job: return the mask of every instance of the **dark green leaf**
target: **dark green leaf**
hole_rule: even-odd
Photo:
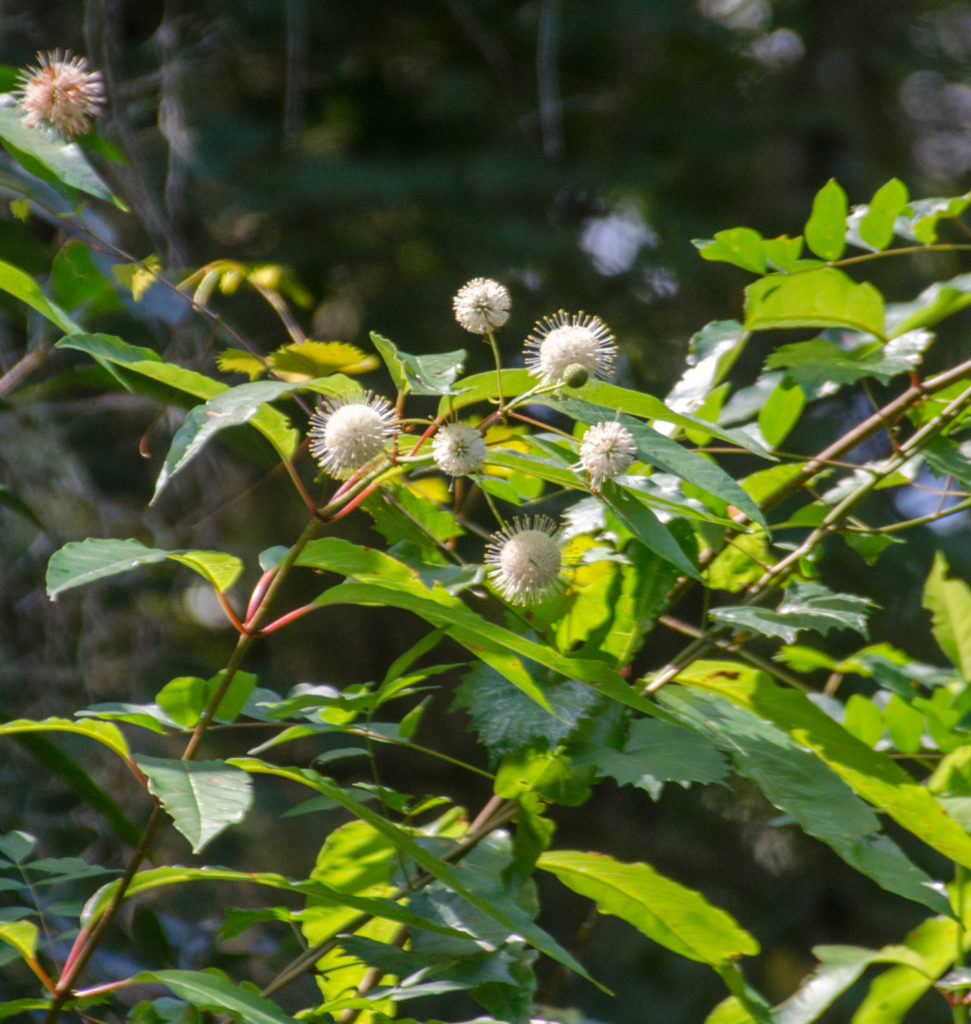
[[[260,996],[257,992],[231,982],[222,972],[212,969],[204,971],[172,970],[144,971],[136,975],[132,980],[136,982],[153,982],[164,985],[177,996],[194,1006],[204,1009],[229,1011],[238,1015],[247,1024],[298,1024],[296,1019],[286,1014],[273,1002]]]
[[[459,393],[453,387],[463,367],[466,356],[465,350],[419,356],[403,353],[388,339],[372,331],[370,338],[384,361],[398,389],[405,385],[413,394],[449,396]]]

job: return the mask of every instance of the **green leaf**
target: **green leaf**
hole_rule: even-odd
[[[244,563],[235,556],[221,552],[209,551],[188,551],[183,553],[169,552],[168,557],[172,560],[185,565],[201,575],[220,593],[230,588],[242,572]]]
[[[113,203],[122,209],[127,209],[111,192],[87,161],[78,144],[65,142],[56,132],[27,127],[22,121],[15,106],[0,106],[0,141],[8,152],[30,172],[53,184],[62,184]]]
[[[885,382],[899,374],[913,371],[920,362],[921,355],[933,339],[932,335],[918,330],[896,338],[883,346],[868,341],[849,349],[827,338],[821,337],[808,341],[781,346],[771,353],[765,362],[768,368],[784,367],[791,378],[811,393],[830,383],[850,383],[866,377],[875,377]]]
[[[885,337],[885,323],[883,299],[879,291],[870,283],[857,284],[843,272],[834,268],[826,267],[788,275],[775,275],[755,281],[745,289],[745,326],[750,332],[779,328],[818,327],[847,327],[872,334],[881,339]]]
[[[467,932],[431,920],[389,899],[360,895],[366,885],[351,886],[331,855],[324,863],[324,870],[315,872],[307,881],[297,881],[275,873],[242,871],[210,866],[197,868],[174,865],[149,869],[136,873],[126,891],[129,897],[171,885],[200,882],[210,886],[216,881],[258,885],[304,896],[310,906],[341,906],[403,924],[454,937],[465,937]],[[120,884],[120,879],[103,886],[86,902],[81,915],[81,925],[88,928],[103,915]],[[355,847],[358,855],[352,865],[359,872],[367,860],[368,849],[359,844]],[[339,845],[342,830],[337,828],[328,839],[328,849]]]
[[[406,832],[378,813],[372,811],[330,780],[310,770],[272,766],[253,758],[234,758],[229,763],[250,772],[276,775],[308,786],[329,797],[380,833],[398,849],[476,908],[511,931],[519,934],[543,953],[596,984],[579,963],[551,937],[534,923],[523,910],[509,901],[498,901],[493,891],[487,896],[480,893],[467,874],[460,876],[455,869],[429,852]]]
[[[51,556],[48,565],[46,581],[48,596],[53,600],[63,591],[142,566],[172,559],[196,571],[220,591],[231,585],[242,570],[242,563],[234,556],[219,552],[207,552],[186,550],[170,551],[148,547],[133,539],[119,540],[113,539],[90,538],[77,542],[69,542]]]
[[[897,750],[903,753],[917,753],[921,748],[924,729],[924,715],[894,693],[883,711],[883,721]]]
[[[830,261],[839,259],[845,248],[847,209],[847,198],[843,189],[834,179],[830,179],[815,196],[810,217],[806,224],[804,234],[807,245],[812,252],[823,259]]]
[[[762,635],[780,637],[788,643],[794,643],[799,633],[804,630],[811,630],[826,635],[831,629],[853,629],[867,636],[866,616],[872,603],[869,599],[854,595],[833,593],[819,584],[796,583],[786,591],[786,596],[776,610],[750,606],[730,606],[712,609],[710,615],[714,620],[738,629],[755,632]]]
[[[210,969],[203,971],[173,970],[143,971],[131,978],[134,983],[153,982],[164,985],[175,995],[196,1007],[204,1009],[228,1011],[239,1015],[244,1024],[298,1024],[297,1019],[286,1014],[273,1002],[264,998],[254,991],[231,982],[222,972]]]
[[[922,604],[933,616],[932,632],[941,649],[951,662],[961,673],[965,681],[971,680],[971,589],[963,581],[947,579],[948,565],[942,553],[937,552],[924,589]]]
[[[350,374],[364,373],[376,369],[379,365],[377,358],[366,354],[356,346],[338,341],[327,342],[307,340],[286,345],[269,354],[266,361],[283,380],[311,380],[335,373]]]
[[[756,939],[740,927],[725,911],[713,906],[699,894],[661,875],[646,863],[624,863],[602,854],[573,851],[550,851],[540,855],[536,866],[555,875],[570,889],[594,900],[601,912],[618,916],[655,941],[682,956],[718,967],[744,955],[755,955],[760,951]]]
[[[795,269],[802,253],[803,241],[802,235],[793,238],[783,235],[773,239],[765,239],[763,244],[767,263],[776,269],[785,273],[789,272]]]
[[[110,723],[93,721],[77,721],[52,717],[38,721],[23,719],[0,723],[0,735],[11,735],[21,733],[46,732],[65,732],[83,736],[94,740],[104,745],[126,761],[131,761],[128,745],[124,736],[118,728]]]
[[[621,785],[631,785],[646,790],[655,800],[659,797],[665,782],[675,782],[687,789],[692,783],[708,784],[722,782],[727,771],[725,760],[708,740],[694,732],[669,722],[644,718],[631,723],[629,737],[622,751],[603,746],[576,759],[577,764],[594,763],[600,775],[609,775]]]
[[[699,661],[676,677],[680,683],[720,694],[737,706],[742,707],[771,722],[794,738],[799,744],[812,750],[858,794],[927,844],[952,860],[971,868],[971,837],[945,813],[942,807],[926,789],[916,783],[890,758],[881,752],[871,750],[818,708],[804,694],[776,687],[766,675],[738,663]]]
[[[798,384],[784,378],[776,387],[760,410],[758,416],[758,425],[763,437],[770,448],[776,448],[788,435],[798,421],[806,403],[805,394]]]
[[[760,233],[750,228],[739,227],[716,232],[713,240],[692,240],[704,260],[727,262],[758,274],[764,274],[766,270],[766,257],[764,243]]]
[[[48,299],[33,278],[12,264],[0,260],[0,289],[6,292],[35,310],[63,331],[72,333],[80,329],[67,313]],[[6,108],[0,107],[0,119]]]
[[[102,334],[81,334],[73,333],[57,342],[57,347],[85,352],[99,362],[118,367],[174,390],[180,394],[208,400],[230,389],[223,383],[201,374],[164,361],[153,350],[131,345],[114,336]],[[300,437],[285,415],[269,406],[263,406],[248,422],[264,436],[282,458],[290,459],[296,449]],[[123,375],[122,382],[129,387]]]
[[[971,204],[971,191],[961,196],[923,199],[910,204],[909,213],[909,225],[906,221],[907,209],[897,226],[898,233],[903,233],[900,228],[905,227],[909,228],[909,236],[924,244],[931,244],[937,241],[937,226],[941,219],[957,219]]]
[[[499,393],[496,370],[492,370],[456,380],[452,391],[441,399],[438,408],[438,415],[445,415],[451,410],[459,410],[466,406],[485,401],[492,401],[498,398]],[[503,396],[508,399],[532,389],[537,382],[526,369],[503,369],[500,374]],[[397,382],[401,375],[392,371],[392,376]]]
[[[604,487],[603,501],[616,517],[645,548],[693,579],[701,579],[699,571],[669,531],[649,508],[629,491],[619,487]]]
[[[967,307],[971,302],[971,273],[965,273],[948,280],[935,282],[923,290],[913,301],[905,303],[894,303],[887,307],[887,321],[890,335],[894,337],[914,330],[927,328]]]
[[[893,178],[882,186],[874,195],[860,222],[858,230],[861,239],[875,250],[881,250],[887,247],[893,239],[895,221],[907,203],[909,196],[907,186],[897,178]]]
[[[772,804],[797,821],[803,831],[829,845],[840,858],[887,890],[929,907],[934,913],[949,913],[949,903],[931,877],[914,865],[888,837],[880,833],[880,821],[868,805],[853,793],[849,786],[813,753],[803,748],[781,729],[725,699],[683,687],[659,692],[660,704],[677,719],[731,756],[739,773],[753,781]]]
[[[401,352],[390,340],[372,331],[370,338],[384,360],[397,388],[406,386],[413,394],[449,396],[456,395],[457,389],[453,388],[467,356],[465,350],[460,350],[421,356],[416,356]]]
[[[549,712],[487,664],[474,663],[455,692],[453,707],[465,709],[470,716],[472,726],[494,761],[509,751],[543,743],[552,750],[574,730],[578,721],[592,710],[600,698],[592,688],[572,680],[554,681],[544,684],[539,671],[530,670],[537,685],[541,687],[550,707]]]
[[[4,923],[0,922],[0,941],[14,947],[23,959],[31,962],[35,960],[38,940],[38,928],[28,921],[17,921]]]
[[[247,773],[220,761],[205,762],[155,758],[142,755],[136,759],[139,768],[148,776],[150,792],[159,799],[172,818],[175,826],[191,844],[194,854],[199,852],[227,827],[243,820],[252,802],[251,781]]]
[[[188,464],[217,433],[225,429],[249,422],[258,414],[265,403],[286,395],[298,386],[290,382],[272,381],[257,381],[238,385],[211,398],[204,404],[191,409],[181,427],[176,431],[158,478],[150,504],[155,502],[170,479]]]

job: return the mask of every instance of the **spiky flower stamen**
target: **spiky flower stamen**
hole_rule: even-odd
[[[636,446],[634,438],[630,431],[620,423],[614,421],[598,422],[584,433],[580,449],[580,461],[576,468],[582,469],[588,474],[592,486],[599,490],[606,479],[612,479],[624,473],[631,465],[636,455]]]
[[[553,595],[561,585],[560,575],[563,565],[559,527],[549,516],[539,515],[532,518],[528,517],[517,518],[492,535],[487,545],[485,560],[489,567],[488,574],[496,590],[509,602],[523,605],[540,602]]]
[[[56,51],[37,54],[37,66],[30,66],[20,72],[14,94],[24,124],[31,128],[46,124],[53,126],[66,140],[88,132],[92,120],[100,114],[105,101],[102,78],[100,72],[90,70],[86,58]]]
[[[482,278],[475,278],[463,286],[453,298],[453,308],[456,320],[464,329],[472,333],[482,335],[488,334],[504,325],[508,319],[511,300],[508,290],[496,280]]]
[[[607,379],[612,373],[617,351],[614,336],[600,318],[579,313],[571,316],[561,309],[553,318],[547,317],[535,325],[534,330],[525,343],[526,365],[531,374],[547,384],[561,384],[569,368],[575,376],[577,367],[582,367],[590,377]]]
[[[339,479],[346,479],[365,466],[383,451],[387,441],[397,430],[397,419],[393,406],[385,398],[366,392],[361,398],[351,401],[330,398],[321,403],[311,418],[309,433],[309,450],[324,471]]]
[[[463,476],[481,471],[487,452],[486,442],[478,429],[467,423],[456,422],[444,425],[436,432],[432,445],[432,452],[435,463],[442,472],[454,477]]]

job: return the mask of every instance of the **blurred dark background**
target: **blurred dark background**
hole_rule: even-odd
[[[561,308],[601,315],[620,340],[622,382],[664,395],[681,371],[689,337],[709,320],[739,317],[746,273],[702,261],[689,241],[741,223],[769,235],[800,232],[816,190],[833,175],[858,203],[895,175],[917,196],[962,192],[971,163],[971,4],[905,0],[459,0],[350,3],[325,0],[202,0],[161,3],[109,0],[1,0],[0,63],[15,67],[56,46],[87,55],[105,78],[109,104],[98,131],[126,160],[90,157],[131,207],[131,214],[92,204],[105,236],[140,258],[153,254],[176,273],[221,257],[288,265],[309,298],[295,313],[310,336],[360,344],[376,329],[413,353],[468,347],[470,371],[489,368],[489,351],[451,320],[450,297],[470,276],[497,276],[512,290],[514,314],[501,339],[512,360],[535,319]],[[146,503],[176,420],[144,398],[86,388],[86,363],[58,353],[6,395],[0,411],[0,482],[26,509],[0,504],[0,713],[41,717],[108,700],[147,701],[173,675],[211,674],[223,664],[232,640],[187,572],[152,571],[46,601],[41,583],[51,550],[84,536],[133,536],[162,547],[223,548],[246,558],[252,583],[257,551],[296,536],[304,517],[263,452],[243,452],[248,434],[209,448],[152,509]],[[846,871],[827,849],[767,824],[775,813],[754,790],[667,791],[658,803],[607,782],[590,803],[561,814],[559,842],[649,861],[736,913],[768,950],[754,977],[772,999],[786,996],[808,968],[814,942],[895,942],[922,914]],[[706,972],[651,947],[625,926],[606,918],[595,924],[586,953],[592,972],[621,994],[612,1002],[581,982],[561,984],[550,998],[616,1024],[699,1022],[722,993]],[[281,691],[300,681],[350,683],[382,676],[390,656],[421,635],[421,625],[384,612],[339,610],[330,622],[305,620],[255,656],[262,685]],[[0,749],[0,832],[19,827],[40,834],[45,851],[118,860],[118,851],[76,797],[12,742]],[[85,323],[208,372],[226,339],[160,288],[137,304],[117,296]],[[300,817],[278,824],[269,796],[250,821],[248,866],[306,872],[323,833]],[[38,217],[24,225],[0,211],[0,256],[42,275],[70,233]],[[289,340],[265,306],[243,293],[213,303],[261,351]],[[489,794],[426,763],[389,760],[402,790],[448,792],[475,809]],[[37,343],[56,340],[46,325],[7,305],[0,323],[0,376]],[[889,298],[903,299],[961,268],[951,256],[881,270]],[[568,942],[587,910],[551,889],[547,925]],[[433,703],[431,722],[468,752],[464,723],[444,694]],[[98,776],[141,819],[146,810],[116,764],[105,760]],[[903,603],[916,607],[924,568],[898,560]],[[210,858],[231,862],[243,841],[226,838]],[[914,1021],[950,1019],[940,999]],[[166,857],[189,858],[181,839],[170,836]],[[219,913],[175,903],[172,917]]]

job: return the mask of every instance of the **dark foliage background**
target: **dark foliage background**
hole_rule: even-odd
[[[0,6],[0,63],[23,66],[38,49],[71,48],[104,72],[110,104],[99,133],[127,159],[99,164],[133,211],[95,210],[110,238],[140,258],[152,253],[178,272],[220,257],[288,265],[308,296],[298,318],[313,337],[367,344],[367,331],[378,330],[410,352],[470,347],[469,368],[487,369],[490,355],[450,319],[450,296],[470,276],[496,276],[514,292],[513,320],[503,334],[511,359],[536,318],[562,308],[595,312],[610,324],[623,348],[622,378],[663,396],[681,370],[689,336],[710,320],[739,316],[744,273],[702,261],[689,241],[741,223],[771,234],[799,232],[816,189],[834,175],[858,203],[894,175],[919,196],[961,191],[971,164],[971,5],[923,0],[598,0],[408,0],[358,4],[328,0],[212,0],[133,3],[122,0],[5,0]],[[0,505],[0,713],[36,717],[106,700],[148,701],[171,676],[215,672],[231,645],[185,576],[147,573],[49,605],[41,587],[47,556],[63,542],[87,536],[134,536],[164,547],[218,547],[247,556],[294,535],[303,521],[280,480],[234,442],[208,448],[157,507],[145,508],[176,417],[139,397],[99,391],[89,369],[59,353],[0,394],[0,482],[37,516]],[[786,996],[811,963],[805,953],[814,942],[894,942],[917,917],[908,906],[845,871],[827,849],[768,825],[775,813],[754,790],[667,791],[657,804],[606,785],[596,801],[562,814],[563,840],[650,862],[722,904],[758,935],[767,951],[759,984],[773,998]],[[617,922],[596,921],[584,950],[592,972],[625,997],[617,1001],[547,972],[547,996],[616,1023],[699,1021],[720,995],[701,968],[676,962]],[[304,680],[344,683],[381,675],[391,652],[419,635],[414,621],[355,611],[327,621],[305,621],[259,652],[261,684],[281,691]],[[36,831],[48,851],[106,856],[98,823],[22,749],[9,743],[0,756],[0,828]],[[224,339],[172,296],[153,289],[139,305],[114,299],[91,324],[209,372]],[[323,834],[306,817],[280,821],[269,797],[241,839],[224,839],[211,858],[229,861],[247,840],[251,867],[307,867]],[[912,561],[895,559],[880,628],[900,636],[917,623],[922,553],[943,542],[955,567],[969,564],[959,544],[928,534],[914,539]],[[0,216],[0,255],[40,273],[69,236],[37,220],[24,227],[4,211]],[[279,323],[252,296],[214,299],[223,315],[263,351],[285,342]],[[42,324],[5,305],[0,325],[0,380],[27,349],[53,341]],[[399,786],[448,791],[475,807],[488,795],[427,765],[391,761]],[[958,265],[900,263],[883,271],[888,295],[905,299]],[[468,749],[464,719],[441,698],[424,726]],[[551,906],[546,924],[562,937],[582,933],[586,908],[566,900]],[[219,908],[167,905],[168,942],[184,945],[182,919],[213,918]],[[798,440],[809,449],[861,413],[847,404]],[[133,925],[127,956],[149,960],[163,947]],[[104,781],[121,796],[129,785],[106,763]],[[178,837],[169,838],[174,860],[189,856]],[[931,1003],[922,1020],[948,1019]]]

